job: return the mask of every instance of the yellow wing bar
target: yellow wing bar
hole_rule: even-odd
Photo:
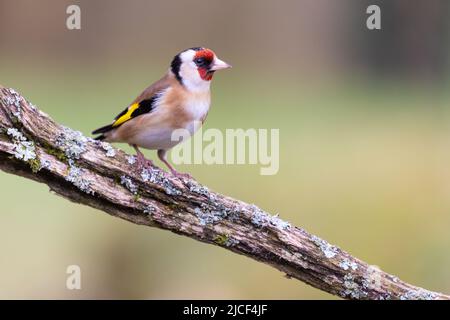
[[[118,126],[127,121],[131,119],[131,116],[134,111],[139,107],[139,103],[134,103],[128,108],[127,112],[115,120],[115,122],[111,125],[114,127]]]

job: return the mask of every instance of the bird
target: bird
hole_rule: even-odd
[[[203,47],[192,47],[179,52],[172,60],[169,68],[163,77],[146,88],[131,104],[115,117],[111,123],[97,129],[92,132],[96,140],[114,143],[127,143],[136,150],[136,164],[143,169],[153,166],[153,162],[145,157],[140,148],[156,150],[158,157],[169,169],[172,174],[179,177],[191,177],[186,173],[179,173],[167,160],[167,152],[183,139],[172,139],[172,133],[179,128],[188,131],[188,136],[192,136],[201,126],[205,122],[211,103],[210,87],[213,76],[216,71],[231,68],[231,65],[222,60],[210,49]]]

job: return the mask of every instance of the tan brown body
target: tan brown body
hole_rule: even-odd
[[[131,105],[150,98],[160,91],[162,95],[157,100],[155,109],[148,113],[127,121],[121,125],[105,134],[105,140],[109,142],[124,142],[143,147],[147,149],[169,149],[180,142],[171,137],[175,129],[186,129],[191,135],[195,132],[205,120],[210,106],[210,94],[209,90],[205,92],[191,92],[181,85],[172,74],[168,73],[163,78],[156,82],[145,90],[135,99]]]
[[[112,142],[124,142],[133,146],[137,154],[138,167],[145,168],[152,165],[152,161],[145,158],[139,148],[158,150],[158,156],[161,161],[166,164],[172,173],[178,176],[185,175],[177,172],[167,160],[166,155],[167,151],[196,132],[206,119],[210,105],[210,85],[214,72],[232,67],[218,58],[211,50],[201,47],[195,47],[184,50],[175,56],[166,75],[143,91],[125,110],[116,117],[112,123],[94,130],[92,134],[99,135],[94,139]]]

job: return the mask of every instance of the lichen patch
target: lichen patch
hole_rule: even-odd
[[[135,164],[136,162],[136,157],[132,155],[128,155],[130,156],[126,156],[128,157],[126,158],[128,163],[131,165]]]
[[[251,217],[251,221],[254,226],[262,228],[261,227],[273,226],[280,230],[286,230],[290,228],[291,227],[290,223],[287,222],[281,219],[280,219],[278,214],[273,216],[254,205],[251,205],[250,208],[252,214]]]
[[[85,170],[76,166],[73,160],[69,160],[69,172],[67,176],[66,175],[65,180],[70,182],[79,189],[85,193],[94,195],[95,193],[91,188],[91,181],[88,181],[90,180],[84,178],[85,172]]]
[[[134,194],[137,194],[138,192],[138,186],[133,182],[131,178],[123,175],[123,176],[120,177],[120,183],[125,186],[128,190]]]
[[[64,151],[67,158],[72,159],[79,159],[82,153],[86,152],[86,145],[88,140],[81,132],[77,131],[71,129],[66,127],[62,127],[63,129],[61,133],[57,136],[56,141],[56,145]]]
[[[156,184],[160,186],[164,189],[165,193],[169,195],[181,195],[182,191],[178,188],[166,177],[164,172],[163,171],[159,169],[149,168],[144,168],[141,172],[141,177],[144,182],[148,182]]]
[[[344,276],[344,281],[343,286],[344,284],[345,289],[342,293],[342,296],[347,297],[354,299],[361,299],[367,297],[367,292],[362,288],[361,288],[355,280],[352,274],[348,274]]]
[[[101,145],[102,149],[106,151],[106,156],[111,158],[115,157],[116,153],[115,149],[109,143],[105,142],[101,142]]]
[[[35,165],[37,158],[36,150],[34,142],[28,140],[18,129],[14,128],[8,128],[7,134],[11,139],[14,144],[14,154],[13,152],[14,157],[20,160],[27,162],[33,161]],[[35,168],[32,170],[34,171],[37,169]]]
[[[13,89],[6,89],[9,93],[9,95],[4,98],[3,99],[4,104],[10,107],[14,107],[14,111],[12,112],[13,116],[17,118],[18,120],[22,120],[22,106],[21,108],[22,97]]]
[[[333,246],[326,241],[316,236],[312,236],[312,240],[320,249],[325,256],[327,258],[331,258],[335,257],[338,253],[338,252],[337,248]]]
[[[358,265],[354,262],[346,258],[345,258],[340,262],[339,266],[344,270],[348,270],[350,269],[354,271],[358,269]]]

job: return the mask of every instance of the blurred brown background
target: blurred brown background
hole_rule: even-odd
[[[303,0],[291,1],[232,0],[228,1],[112,1],[0,0],[0,84],[15,88],[59,122],[88,134],[92,129],[109,121],[143,89],[165,72],[172,57],[183,48],[201,45],[211,48],[234,67],[231,71],[216,74],[213,85],[213,105],[206,123],[206,128],[280,128],[280,172],[274,176],[259,176],[259,166],[242,165],[228,166],[193,165],[180,168],[215,190],[255,204],[313,232],[364,260],[417,285],[439,291],[450,292],[450,178],[449,57],[450,3],[444,0],[418,1]],[[333,297],[295,281],[286,279],[277,271],[246,258],[163,231],[132,225],[86,207],[70,203],[50,194],[47,187],[0,172],[2,208],[0,218],[0,298],[229,298],[312,299]],[[70,291],[65,288],[66,266],[78,264],[82,271],[82,291]],[[382,30],[369,31],[366,27],[366,8],[370,3],[381,6]],[[66,30],[66,8],[70,3],[81,6],[81,30]]]

